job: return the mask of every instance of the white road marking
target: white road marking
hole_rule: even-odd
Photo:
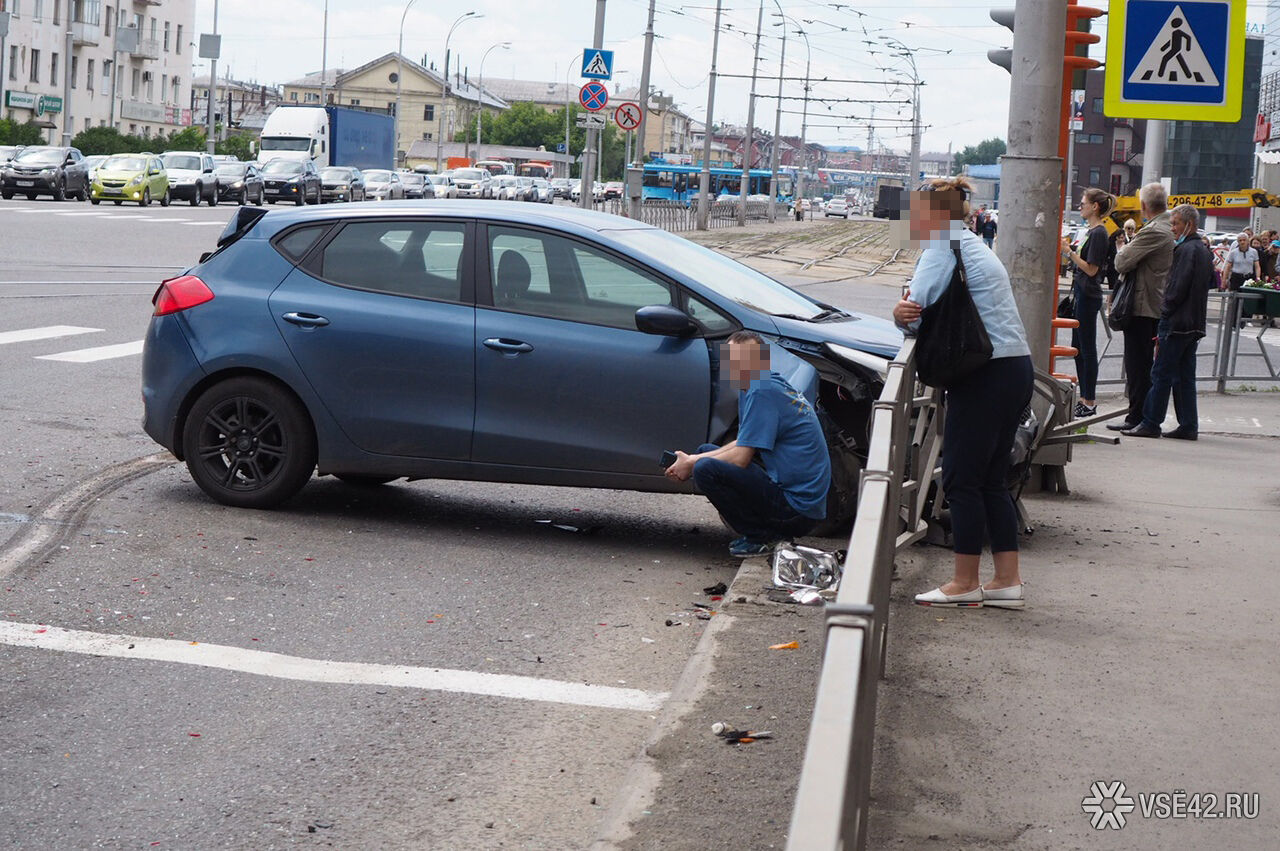
[[[193,221],[182,222],[189,226],[217,226],[221,228],[226,228],[226,222]]]
[[[669,695],[665,693],[520,676],[447,669],[313,659],[223,645],[124,635],[111,635],[35,624],[0,621],[0,644],[105,657],[172,662],[306,682],[385,686],[482,695],[614,709],[649,711],[658,710]]]
[[[36,359],[81,363],[86,363],[127,356],[139,354],[143,351],[144,340],[71,351],[49,355],[39,356]]]
[[[60,325],[41,327],[4,332],[0,332],[0,344],[18,343],[49,339],[88,333],[100,332],[104,329],[73,326]]]
[[[103,211],[84,211],[82,212],[60,212],[58,215],[70,217],[82,217],[86,216],[97,217],[108,217],[112,215],[111,213]]]

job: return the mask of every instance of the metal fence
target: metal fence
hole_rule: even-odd
[[[890,585],[896,552],[926,536],[930,485],[937,475],[942,433],[942,391],[927,387],[920,395],[914,367],[915,338],[907,338],[896,359],[890,364],[883,391],[874,408],[869,455],[860,486],[857,513],[837,600],[826,607],[825,651],[806,751],[788,838],[788,851],[813,851],[817,849],[864,849],[866,842],[878,684],[884,670]]]
[[[1273,317],[1265,315],[1260,319],[1242,321],[1246,309],[1256,313],[1262,309],[1256,306],[1263,300],[1256,294],[1230,291],[1211,291],[1209,295],[1208,324],[1215,332],[1212,348],[1201,346],[1197,353],[1197,382],[1213,382],[1219,392],[1225,392],[1228,381],[1280,381],[1280,372],[1272,360],[1269,345],[1280,347],[1280,330],[1273,329],[1270,321]],[[1105,322],[1105,312],[1098,323],[1106,334],[1106,342],[1100,353],[1100,360],[1123,358],[1122,351],[1110,351],[1117,338]],[[1124,385],[1126,380],[1122,369],[1120,378],[1099,379],[1097,385]]]
[[[641,204],[638,220],[671,232],[682,232],[695,230],[697,225],[697,205],[676,201],[649,200]],[[708,229],[736,227],[739,210],[739,201],[733,200],[716,200],[709,206]],[[629,218],[629,205],[625,199],[611,199],[594,203],[593,209]],[[746,216],[747,221],[768,220],[769,201],[747,201]],[[786,210],[785,206],[779,205],[778,219],[784,217]]]

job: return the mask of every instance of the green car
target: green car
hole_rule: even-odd
[[[169,206],[170,200],[169,178],[160,159],[155,154],[142,153],[138,154],[121,154],[110,156],[98,166],[92,177],[90,189],[91,204],[97,205],[103,200],[111,200],[117,207],[125,201],[137,202],[140,206],[148,206],[153,199],[158,199],[162,206]]]

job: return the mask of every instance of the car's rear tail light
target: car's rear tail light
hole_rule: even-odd
[[[189,275],[163,281],[153,297],[154,316],[167,315],[197,306],[213,299],[214,294],[199,277]]]

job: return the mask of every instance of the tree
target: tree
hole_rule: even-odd
[[[42,129],[33,122],[20,123],[9,119],[0,119],[0,144],[9,145],[37,145],[46,144]]]
[[[978,165],[998,163],[1000,157],[1006,153],[1006,142],[998,137],[992,137],[981,142],[975,146],[967,146],[954,157],[953,174],[961,173],[964,165]]]
[[[157,137],[157,151],[181,150],[190,151],[204,151],[206,147],[206,134],[204,128],[196,126],[192,126],[176,132],[166,138]]]
[[[251,161],[254,157],[254,153],[251,149],[253,139],[251,134],[234,134],[228,136],[225,140],[218,142],[216,146],[216,153],[233,156],[242,161]]]
[[[104,126],[88,128],[72,138],[71,144],[87,156],[139,152],[149,149],[145,146],[147,141],[140,137],[122,134],[114,128]]]

